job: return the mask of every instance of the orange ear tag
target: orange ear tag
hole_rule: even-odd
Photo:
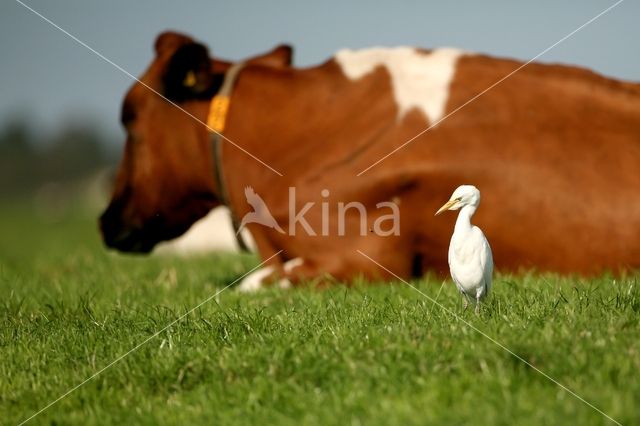
[[[186,75],[183,81],[183,85],[186,87],[193,87],[196,85],[197,81],[196,75],[193,71],[189,71]]]

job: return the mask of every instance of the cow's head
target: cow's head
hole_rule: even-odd
[[[105,244],[122,251],[149,252],[158,242],[179,236],[212,208],[219,204],[215,183],[208,129],[197,120],[206,121],[210,100],[220,87],[229,63],[210,58],[206,47],[181,34],[163,32],[155,42],[156,56],[145,73],[126,95],[123,103],[121,120],[127,134],[123,157],[118,171],[110,204],[100,218],[100,226]],[[291,48],[281,46],[266,54],[252,59],[247,62],[276,67],[288,67],[291,62]]]

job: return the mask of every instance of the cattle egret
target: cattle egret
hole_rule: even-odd
[[[472,185],[462,185],[454,191],[449,201],[438,210],[435,215],[439,214],[446,210],[460,210],[450,242],[448,254],[448,261],[452,278],[463,297],[465,311],[468,306],[469,299],[475,299],[476,305],[475,312],[479,313],[480,301],[489,294],[492,282],[493,260],[490,246],[482,231],[470,221],[480,202],[480,191]]]

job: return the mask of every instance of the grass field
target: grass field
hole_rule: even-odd
[[[338,287],[328,290],[267,291],[252,296],[225,291],[31,420],[28,424],[386,424],[609,424],[605,417],[403,283],[388,285]],[[256,265],[252,256],[214,256],[192,259],[126,257],[107,253],[100,245],[93,218],[80,216],[47,225],[21,208],[7,206],[0,211],[0,424],[18,424]],[[623,424],[640,424],[640,295],[635,274],[619,280],[607,277],[589,280],[531,274],[516,277],[497,274],[494,296],[479,318],[470,311],[462,314],[453,284],[428,277],[413,284],[464,319]]]

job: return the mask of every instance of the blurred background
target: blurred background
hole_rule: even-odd
[[[159,32],[170,29],[186,32],[208,45],[214,55],[230,59],[238,59],[265,51],[282,42],[294,45],[295,66],[308,66],[324,61],[340,48],[351,47],[409,45],[429,48],[449,46],[501,56],[528,60],[613,4],[612,0],[515,2],[511,1],[462,1],[452,2],[398,1],[375,5],[364,1],[326,1],[320,2],[276,1],[192,1],[178,2],[142,0],[128,1],[68,0],[64,1],[24,0],[26,4],[134,75],[141,74],[153,56],[152,43]],[[46,222],[55,222],[74,214],[87,216],[89,223],[94,223],[96,213],[105,205],[110,176],[118,161],[124,138],[119,125],[120,101],[132,82],[129,77],[14,0],[0,2],[0,175],[0,205],[6,214],[29,210]],[[628,0],[543,56],[540,61],[576,64],[615,78],[640,81],[640,25],[640,2]],[[4,230],[13,226],[2,216]],[[8,232],[1,232],[0,238],[7,238]]]

